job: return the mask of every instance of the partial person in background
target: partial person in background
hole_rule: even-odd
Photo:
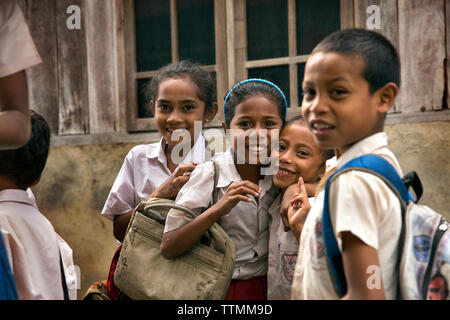
[[[31,131],[28,98],[27,83],[25,69],[42,62],[31,37],[30,33],[22,12],[16,1],[12,0],[2,0],[0,3],[0,150],[5,149],[16,149],[26,144],[30,136]]]

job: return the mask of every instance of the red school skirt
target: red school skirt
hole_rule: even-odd
[[[226,295],[225,300],[267,300],[267,276],[259,276],[261,277],[250,278],[252,279],[243,280],[235,279],[231,281],[229,288]]]

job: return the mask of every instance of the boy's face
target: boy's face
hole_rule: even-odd
[[[309,57],[306,65],[303,86],[304,96],[302,106],[302,113],[314,135],[320,147],[324,149],[336,149],[338,156],[346,151],[351,145],[373,134],[382,130],[383,119],[379,109],[379,98],[377,92],[370,95],[369,84],[364,78],[362,74],[365,63],[362,58],[349,56],[331,52],[318,52]]]

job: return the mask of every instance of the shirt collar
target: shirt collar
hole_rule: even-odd
[[[180,164],[185,164],[191,162],[202,163],[205,159],[205,140],[202,134],[200,134],[197,139],[193,146],[189,152],[184,158]],[[166,141],[162,137],[159,142],[160,143],[152,144],[148,145],[148,149],[145,157],[152,159],[157,158],[159,162],[166,164],[167,160],[164,150],[165,150]]]
[[[222,188],[227,186],[234,182],[242,181],[241,177],[237,170],[234,161],[233,150],[231,147],[226,150],[226,152],[218,156],[214,159],[219,165],[219,176],[217,184],[217,187]],[[261,181],[260,185],[263,190],[269,190],[272,185],[272,176],[266,174],[263,179],[259,180]]]
[[[36,208],[37,208],[37,205],[35,199],[31,197],[30,196],[28,192],[23,190],[17,189],[6,189],[1,191],[0,192],[0,203],[3,202],[16,202],[30,205]]]
[[[377,150],[381,148],[387,147],[387,136],[385,132],[379,132],[363,139],[359,141],[352,146],[342,154],[340,158],[333,163],[333,161],[327,162],[328,169],[337,168],[342,166],[346,163],[351,160],[359,157],[366,154],[373,154]]]

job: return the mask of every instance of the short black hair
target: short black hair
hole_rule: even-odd
[[[312,53],[321,52],[334,52],[345,55],[358,56],[362,58],[365,63],[363,71],[363,76],[369,84],[370,93],[372,94],[387,83],[393,82],[400,88],[400,62],[398,54],[395,48],[389,40],[381,34],[377,32],[364,29],[346,29],[332,33],[322,40],[314,49]]]
[[[32,130],[30,140],[21,148],[13,150],[0,150],[0,175],[5,175],[12,179],[18,186],[23,188],[31,186],[41,175],[46,163],[49,151],[50,139],[50,130],[46,121],[42,116],[31,110],[31,128]]]
[[[170,78],[181,79],[188,78],[198,87],[197,94],[198,98],[205,103],[205,114],[213,110],[213,105],[216,101],[216,89],[215,80],[211,74],[201,68],[200,64],[187,60],[183,60],[178,62],[167,65],[158,70],[157,74],[152,79],[144,88],[144,92],[147,102],[151,101],[155,102],[157,98],[160,83]]]
[[[272,101],[276,104],[279,114],[283,124],[285,123],[286,111],[286,104],[283,96],[277,88],[265,82],[255,81],[248,81],[237,86],[233,88],[227,99],[225,103],[224,110],[224,114],[226,126],[229,127],[232,119],[234,117],[236,106],[248,99],[248,98],[256,96],[262,96]]]

